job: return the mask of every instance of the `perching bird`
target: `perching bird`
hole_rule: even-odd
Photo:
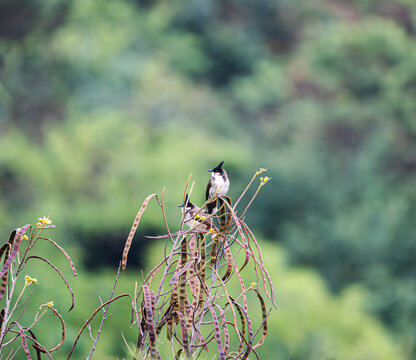
[[[184,223],[188,226],[193,230],[208,230],[216,227],[213,227],[212,222],[211,216],[210,216],[205,213],[197,206],[189,200],[188,194],[186,194],[185,200],[184,204],[179,205],[182,209],[184,219]]]
[[[206,190],[206,200],[208,201],[212,196],[217,195],[226,195],[228,192],[230,183],[227,175],[226,171],[222,168],[224,161],[221,161],[218,166],[211,170],[208,170],[212,176],[208,183]],[[206,214],[212,214],[216,208],[216,201],[212,201],[207,204]]]

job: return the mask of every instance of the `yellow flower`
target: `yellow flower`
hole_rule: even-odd
[[[44,218],[40,218],[39,217],[38,222],[36,226],[44,225],[48,225],[52,224],[52,221],[48,218],[50,217],[42,217]]]
[[[54,302],[53,301],[49,301],[51,302],[46,303],[46,305],[53,306],[54,306]]]
[[[261,181],[260,185],[262,186],[268,182],[271,178],[270,178],[267,176],[264,178],[261,177],[260,180]]]
[[[213,228],[209,228],[209,232],[213,234],[215,233],[215,230]]]
[[[23,239],[26,240],[28,240],[28,236],[27,235],[23,235]],[[17,228],[16,231],[17,234],[21,229],[22,228]]]
[[[36,283],[37,285],[38,280],[35,278],[31,278],[30,276],[26,275],[25,278],[25,286],[27,286],[33,283]]]
[[[257,285],[256,282],[252,282],[250,285],[251,287],[255,287]]]

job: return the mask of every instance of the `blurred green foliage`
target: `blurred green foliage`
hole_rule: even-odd
[[[232,183],[231,196],[237,196],[258,167],[268,167],[272,181],[263,190],[246,220],[265,236],[281,243],[292,266],[307,265],[317,270],[333,291],[350,300],[345,288],[352,284],[368,291],[364,309],[380,319],[401,343],[407,357],[415,358],[416,325],[415,274],[416,232],[412,222],[416,215],[416,99],[416,6],[412,0],[297,1],[203,0],[170,2],[139,0],[100,1],[92,0],[44,0],[40,2],[5,0],[0,5],[0,234],[5,240],[11,228],[52,211],[57,224],[56,239],[73,248],[86,266],[116,265],[128,229],[140,203],[147,194],[161,191],[166,184],[166,202],[169,222],[176,224],[180,216],[176,206],[181,201],[184,184],[191,172],[196,182],[193,200],[201,204],[209,168],[223,159]],[[308,275],[298,280],[313,288],[316,317],[312,324],[326,324],[323,333],[299,340],[291,339],[281,356],[304,356],[316,345],[319,356],[341,357],[349,353],[326,339],[349,337],[341,328],[349,318],[334,321],[334,313],[318,310],[331,298],[316,278]],[[159,210],[154,206],[144,216],[141,234],[160,232]],[[302,334],[309,327],[306,314],[274,335],[281,342],[294,324]],[[346,342],[360,351],[356,358],[371,358],[358,343]],[[143,262],[143,238],[138,238],[137,261]],[[289,311],[298,313],[305,302],[300,290],[298,307]],[[334,301],[335,313],[349,306]],[[379,325],[368,325],[370,334],[378,333]],[[275,273],[279,294],[281,278]]]
[[[332,296],[322,281],[314,272],[306,268],[288,269],[286,263],[286,257],[280,248],[262,241],[263,253],[270,272],[274,274],[273,281],[278,290],[278,310],[271,312],[269,324],[270,338],[268,338],[264,347],[259,348],[259,354],[261,359],[331,359],[345,359],[349,358],[358,359],[393,359],[405,358],[398,345],[388,338],[388,334],[381,324],[369,316],[366,312],[366,304],[369,299],[369,294],[364,288],[357,286],[346,287],[338,296]]]

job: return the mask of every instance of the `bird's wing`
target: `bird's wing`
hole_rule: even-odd
[[[207,201],[210,197],[209,191],[212,185],[213,179],[214,178],[211,178],[208,183],[207,185],[206,192],[206,199]]]
[[[203,224],[207,226],[207,228],[211,228],[212,226],[212,221],[211,217],[206,217],[202,222]]]

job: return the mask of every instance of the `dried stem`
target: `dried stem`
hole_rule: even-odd
[[[96,336],[94,340],[93,339],[93,344],[90,352],[86,359],[88,360],[91,359],[96,347],[101,334],[102,328],[104,324],[104,321],[108,319],[107,314],[109,307],[110,303],[108,303],[104,308],[102,317],[98,331]],[[111,300],[114,294],[115,289],[117,284],[121,268],[121,262],[119,262],[119,264],[115,281],[110,295],[109,300]]]

